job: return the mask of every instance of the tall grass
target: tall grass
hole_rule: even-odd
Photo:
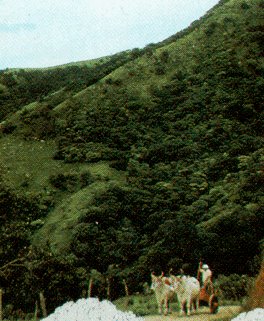
[[[153,315],[158,314],[158,308],[155,296],[154,294],[149,294],[145,295],[139,294],[135,294],[137,295],[132,295],[127,297],[123,297],[118,299],[114,303],[117,307],[119,309],[123,311],[131,311],[138,316],[140,316]],[[178,304],[176,298],[175,298],[171,304],[170,307],[172,312],[178,311]]]

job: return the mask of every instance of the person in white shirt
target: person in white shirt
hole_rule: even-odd
[[[212,272],[207,264],[203,264],[201,268],[200,267],[201,279],[201,285],[202,287],[206,287],[207,285],[211,285],[212,283]]]

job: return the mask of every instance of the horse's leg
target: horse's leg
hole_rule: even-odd
[[[196,300],[193,300],[191,304],[191,309],[192,309],[196,311]]]
[[[183,303],[182,301],[180,304],[180,316],[184,315],[185,305],[184,301]]]
[[[192,305],[195,312],[199,311],[198,310],[198,302],[199,302],[197,298],[196,298],[192,301]]]
[[[196,310],[198,313],[199,305],[199,295],[196,299]]]
[[[167,315],[168,313],[168,299],[167,296],[164,300],[164,309],[165,307],[164,311],[164,315]]]
[[[172,313],[171,308],[171,304],[169,303],[171,303],[169,298],[168,303],[168,314]]]
[[[162,306],[163,308],[163,304],[161,300],[158,305],[159,313],[160,314],[162,315],[163,311]]]
[[[189,317],[191,313],[190,314],[191,306],[191,301],[189,298],[186,303],[186,312]]]
[[[162,314],[162,307],[163,303],[161,298],[157,295],[156,294],[156,298],[158,307],[158,313],[161,314]]]

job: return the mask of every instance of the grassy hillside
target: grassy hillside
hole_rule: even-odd
[[[14,249],[13,259],[19,257],[30,265],[30,273],[9,269],[3,271],[6,284],[14,277],[28,279],[24,290],[35,294],[40,288],[55,294],[51,305],[67,298],[77,297],[91,275],[97,274],[95,289],[100,297],[106,296],[105,286],[99,285],[105,277],[111,278],[116,285],[111,295],[113,299],[123,294],[122,278],[125,278],[131,292],[141,291],[150,271],[168,271],[170,267],[177,271],[183,263],[188,263],[192,274],[196,273],[197,263],[201,257],[213,268],[214,275],[235,273],[254,275],[260,264],[261,242],[264,238],[263,187],[263,40],[263,1],[223,0],[204,17],[185,30],[160,43],[118,54],[88,66],[68,66],[47,70],[3,71],[0,76],[1,114],[0,162],[1,166],[1,215],[5,218],[2,230],[8,232],[1,242],[2,264],[7,264],[8,256],[4,244]],[[21,228],[16,235],[11,234],[14,223]],[[51,280],[49,285],[42,283],[43,275]]]

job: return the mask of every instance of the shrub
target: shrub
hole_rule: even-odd
[[[73,187],[77,185],[77,178],[76,174],[72,174],[68,173],[69,174],[58,173],[60,174],[55,174],[50,177],[50,182],[54,187],[59,189],[63,191],[67,191],[72,189]]]
[[[219,275],[215,283],[216,288],[219,293],[219,297],[222,299],[229,300],[235,300],[235,301],[243,299],[247,295],[253,281],[253,278],[246,275],[231,274],[230,276]]]
[[[89,171],[85,171],[80,174],[74,173],[61,173],[50,176],[50,183],[56,188],[62,191],[69,191],[71,192],[87,186],[93,183],[94,180],[91,173]]]
[[[84,187],[89,185],[93,183],[94,181],[94,177],[93,179],[92,175],[90,171],[85,171],[80,174],[80,181],[81,187]]]
[[[246,2],[242,2],[241,4],[241,8],[244,10],[246,10],[250,8],[250,4],[249,6]]]
[[[125,171],[127,168],[128,160],[123,158],[123,159],[118,160],[114,161],[111,162],[110,167],[115,168],[115,169]]]
[[[170,53],[166,50],[162,52],[160,56],[160,59],[163,63],[167,63],[169,59],[170,54],[168,54]]]

